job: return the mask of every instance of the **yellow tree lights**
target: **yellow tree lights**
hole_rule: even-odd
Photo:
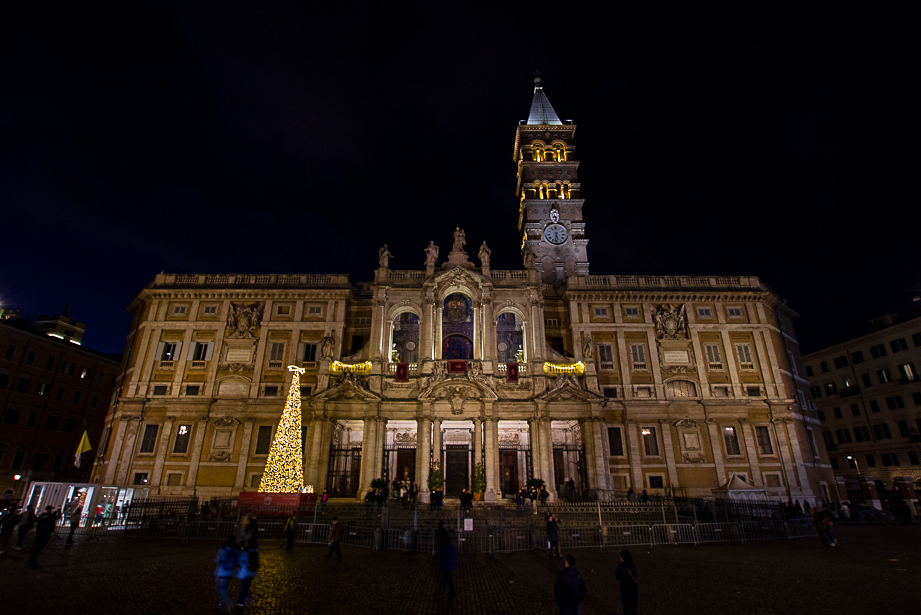
[[[288,369],[293,375],[284,410],[272,442],[265,468],[258,491],[272,493],[300,493],[303,486],[303,455],[301,439],[301,404],[299,378],[305,369],[290,365]]]

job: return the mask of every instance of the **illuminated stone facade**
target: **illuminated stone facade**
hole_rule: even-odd
[[[820,443],[814,449],[810,426],[817,421],[805,409],[806,380],[793,376],[789,361],[800,361],[789,306],[756,277],[668,277],[590,275],[573,137],[576,126],[560,122],[538,84],[529,121],[517,127],[516,146],[523,269],[491,270],[487,246],[470,241],[479,263],[470,262],[465,231],[456,229],[447,259],[427,237],[420,238],[419,270],[391,270],[385,245],[372,282],[354,283],[344,275],[158,275],[132,303],[133,321],[120,397],[108,416],[105,460],[96,465],[96,478],[103,483],[145,483],[161,494],[229,495],[257,488],[273,431],[282,412],[291,363],[306,368],[302,377],[305,483],[341,497],[362,497],[374,477],[426,483],[432,460],[442,462],[449,497],[468,485],[473,463],[483,462],[487,480],[486,500],[509,496],[529,478],[543,479],[554,498],[569,478],[580,496],[603,498],[633,490],[708,497],[735,472],[773,496],[823,499],[822,483],[834,481]]]

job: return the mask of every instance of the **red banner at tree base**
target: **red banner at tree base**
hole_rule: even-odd
[[[255,512],[257,516],[287,516],[294,510],[312,505],[317,501],[317,493],[279,493],[257,492],[241,492],[238,496],[238,508],[241,515]]]

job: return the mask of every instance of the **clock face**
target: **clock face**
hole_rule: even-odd
[[[552,244],[557,245],[564,243],[568,238],[568,231],[563,225],[557,224],[551,224],[546,227],[543,236],[546,241]]]

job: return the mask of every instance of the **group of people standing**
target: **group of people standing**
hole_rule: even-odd
[[[524,511],[525,505],[529,500],[532,507],[535,507],[538,502],[542,505],[546,506],[550,494],[542,484],[539,489],[533,485],[528,489],[521,487],[516,493],[516,512],[520,513]]]
[[[38,558],[39,554],[46,546],[62,517],[61,507],[56,509],[49,505],[45,507],[44,512],[36,516],[34,505],[29,504],[25,510],[18,509],[6,509],[0,516],[0,555],[4,554],[10,543],[14,530],[18,527],[18,537],[15,548],[17,550],[22,550],[26,539],[30,531],[35,527],[35,544],[27,565],[29,569],[39,569]],[[72,543],[73,530],[67,543]]]

